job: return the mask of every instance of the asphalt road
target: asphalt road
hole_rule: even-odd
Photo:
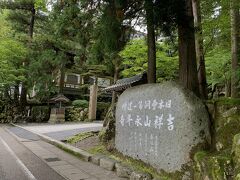
[[[95,131],[99,131],[101,130],[103,126],[101,122],[97,122],[99,123],[84,123],[60,124],[44,124],[40,125],[38,124],[24,125],[20,125],[24,128],[33,132],[43,134],[57,140],[65,140],[68,138],[80,133],[87,132]]]
[[[0,180],[64,180],[64,178],[58,174],[47,165],[34,154],[19,142],[11,135],[3,128],[5,127],[0,126]],[[34,137],[29,137],[31,142],[32,141]]]

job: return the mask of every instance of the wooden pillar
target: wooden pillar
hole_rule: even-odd
[[[89,112],[88,119],[91,120],[96,120],[96,116],[97,104],[97,95],[98,87],[95,83],[94,85],[90,86],[90,91],[89,106]]]

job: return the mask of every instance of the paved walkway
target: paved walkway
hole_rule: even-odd
[[[39,139],[33,134],[25,130],[20,129],[15,127],[8,129],[13,133],[18,136],[18,140],[29,149],[44,162],[50,167],[60,174],[62,176],[67,179],[72,180],[125,180],[125,178],[119,178],[114,172],[106,170],[101,167],[88,162],[83,161],[59,149],[54,146],[43,141]]]
[[[33,124],[25,125],[21,124],[22,127],[28,130],[41,134],[43,134],[57,140],[64,140],[70,137],[80,133],[82,132],[99,131],[101,130],[103,125],[101,124],[103,123],[100,122],[96,123],[74,123],[68,124],[70,123],[64,124]]]

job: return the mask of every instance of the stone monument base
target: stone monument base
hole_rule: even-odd
[[[51,111],[50,118],[48,122],[51,123],[61,123],[65,122],[65,108],[52,108]]]

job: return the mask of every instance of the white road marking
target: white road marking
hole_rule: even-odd
[[[4,140],[0,137],[0,140],[5,147],[8,151],[15,159],[17,163],[18,163],[25,174],[28,178],[30,180],[37,180],[33,175],[27,168],[23,163],[16,155]]]

